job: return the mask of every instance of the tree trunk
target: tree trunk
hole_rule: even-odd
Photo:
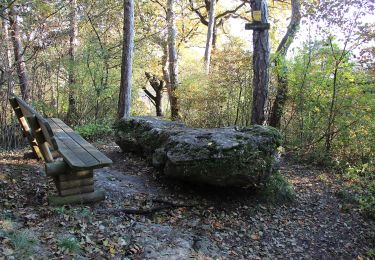
[[[168,0],[168,10],[167,14],[168,32],[168,42],[169,64],[169,72],[170,82],[171,94],[170,98],[171,106],[171,116],[172,120],[176,120],[180,118],[179,113],[178,99],[176,95],[176,91],[179,83],[178,80],[178,59],[176,45],[176,30],[175,21],[174,4],[174,0]]]
[[[216,0],[211,0],[210,4],[209,19],[208,29],[207,36],[205,52],[204,57],[205,67],[205,71],[206,75],[208,75],[210,71],[211,51],[212,51],[214,27],[215,21],[215,14]]]
[[[331,102],[329,112],[329,116],[327,125],[327,129],[325,135],[325,144],[326,154],[329,155],[331,150],[332,145],[332,141],[334,136],[333,130],[335,118],[335,109],[337,97],[337,79],[339,67],[340,62],[336,62],[333,76],[333,85]]]
[[[166,41],[165,44],[163,42],[162,49],[163,47],[162,65],[163,79],[165,83],[165,87],[166,87],[168,92],[168,96],[171,97],[170,79],[169,72],[169,65],[168,58],[169,60],[168,44]]]
[[[130,117],[131,101],[132,77],[132,61],[133,57],[134,35],[134,0],[124,0],[124,16],[123,39],[122,61],[121,72],[121,77],[119,98],[118,109],[118,117],[121,118]]]
[[[76,123],[77,118],[76,97],[76,81],[75,66],[77,46],[77,37],[78,33],[77,24],[77,0],[70,0],[70,6],[71,10],[70,15],[70,30],[69,37],[70,35],[69,46],[69,65],[68,78],[69,90],[68,103],[67,120],[68,124],[72,124]]]
[[[216,50],[217,40],[217,29],[218,25],[216,24],[216,20],[215,18],[214,25],[212,39],[212,51],[215,51]]]
[[[265,106],[267,101],[268,93],[269,69],[269,57],[270,53],[269,40],[269,30],[253,30],[253,70],[254,74],[253,79],[253,98],[252,111],[251,124],[257,124],[262,125],[265,120]],[[251,5],[252,11],[261,10],[261,23],[268,23],[267,16],[268,18],[267,2],[264,0],[252,0]]]
[[[287,77],[288,69],[285,63],[286,56],[287,52],[297,33],[301,18],[300,9],[300,0],[292,0],[292,16],[286,33],[280,43],[278,47],[276,52],[275,63],[277,75],[277,92],[272,108],[271,114],[269,120],[269,125],[275,127],[280,128],[282,114],[283,114],[285,104],[287,100],[288,88],[288,79]]]
[[[12,4],[9,9],[9,18],[11,37],[12,42],[14,51],[14,56],[17,73],[19,80],[22,98],[26,101],[29,101],[30,97],[30,91],[29,86],[28,75],[24,58],[24,53],[22,44],[20,36],[19,23],[18,25],[17,14],[15,8]]]
[[[4,17],[1,19],[1,26],[2,42],[4,50],[5,55],[4,66],[4,70],[2,73],[0,81],[2,85],[6,83],[7,81],[8,95],[10,95],[14,93],[13,84],[11,78],[11,71],[10,71],[12,66],[11,53],[11,42],[9,38],[9,27],[7,22]]]

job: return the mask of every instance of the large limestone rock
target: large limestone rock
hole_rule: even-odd
[[[182,123],[167,121],[152,117],[133,117],[116,122],[115,126],[117,138],[116,142],[124,152],[134,152],[146,156],[154,166],[162,169],[167,176],[193,182],[222,186],[229,186],[244,187],[259,186],[265,183],[273,171],[277,170],[278,154],[277,150],[281,141],[280,135],[276,129],[263,126],[255,126],[247,128],[235,128],[231,127],[211,129],[202,129],[186,128]]]

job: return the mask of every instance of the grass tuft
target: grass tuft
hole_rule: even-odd
[[[8,236],[12,246],[14,249],[16,258],[23,259],[28,258],[36,253],[39,242],[37,238],[33,232],[28,230],[24,230],[20,231],[17,231],[13,233]]]
[[[81,247],[78,240],[75,237],[65,236],[59,240],[58,244],[63,250],[67,250],[72,253],[79,253],[81,249]]]

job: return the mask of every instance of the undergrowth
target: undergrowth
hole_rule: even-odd
[[[72,253],[78,253],[81,251],[81,247],[79,242],[75,237],[69,236],[63,236],[58,242],[59,247]]]
[[[91,123],[79,126],[78,126],[74,129],[84,138],[91,141],[97,139],[105,137],[111,136],[113,132],[112,127],[112,123],[108,122],[100,122],[96,123]]]
[[[366,163],[359,166],[350,166],[345,169],[342,174],[342,178],[344,182],[342,189],[335,194],[341,199],[347,209],[349,204],[359,205],[362,214],[366,217],[372,220],[375,220],[375,165],[370,163]]]
[[[20,230],[22,231],[17,231],[8,235],[8,237],[11,243],[14,250],[14,256],[18,259],[26,259],[36,254],[39,242],[37,238],[34,233],[28,230]]]
[[[296,197],[296,195],[293,187],[292,184],[290,184],[288,180],[278,172],[276,173],[275,173],[271,176],[269,181],[261,193],[266,200],[272,203],[281,204],[291,203],[295,201]]]

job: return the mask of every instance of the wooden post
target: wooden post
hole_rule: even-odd
[[[45,164],[45,169],[46,175],[52,177],[56,177],[61,174],[66,174],[69,170],[69,166],[63,161],[57,161],[53,162],[50,162]]]
[[[62,190],[66,190],[74,188],[82,187],[86,186],[90,186],[94,185],[94,179],[92,178],[86,178],[84,179],[80,179],[68,181],[61,181],[61,179],[59,183],[61,191]]]
[[[61,189],[61,185],[60,188],[60,192],[61,196],[76,195],[88,193],[94,192],[94,185],[92,184],[93,185],[82,186],[74,187],[76,188]]]
[[[67,173],[58,175],[58,186],[59,194],[62,196],[74,195],[79,194],[89,193],[94,191],[94,186],[93,171],[91,170],[86,170],[82,171],[71,171]]]
[[[41,152],[35,139],[30,131],[30,128],[20,108],[16,99],[14,98],[10,98],[9,100],[12,107],[18,120],[22,130],[24,136],[26,137],[34,155],[38,160],[43,158]]]
[[[66,174],[60,174],[59,176],[59,180],[63,182],[64,181],[69,181],[82,179],[93,178],[93,171],[91,170],[84,170],[82,171],[70,172]]]

